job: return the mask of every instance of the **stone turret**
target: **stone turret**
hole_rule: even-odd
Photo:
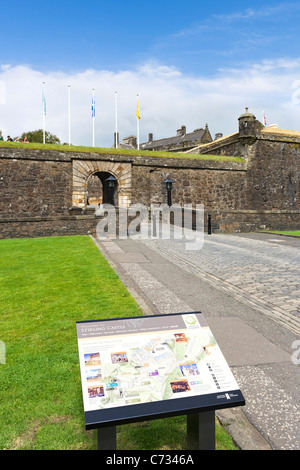
[[[240,116],[239,119],[239,131],[240,137],[252,137],[256,136],[257,133],[260,132],[263,126],[262,125],[256,118],[254,114],[253,114],[248,111],[248,107],[244,108],[246,109],[245,113]]]

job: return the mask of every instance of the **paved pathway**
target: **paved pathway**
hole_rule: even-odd
[[[213,333],[245,396],[246,404],[242,411],[238,409],[226,410],[218,415],[243,449],[300,449],[300,367],[292,359],[293,345],[298,344],[300,333],[300,240],[270,235],[219,235],[206,236],[202,251],[186,251],[185,241],[155,240],[134,241],[130,239],[101,242],[100,248],[108,258],[124,282],[135,296],[146,314],[202,311]],[[296,358],[300,358],[300,343]]]
[[[253,306],[294,332],[300,335],[300,240],[298,250],[294,247],[287,245],[286,238],[267,235],[264,240],[226,235],[206,236],[206,240],[202,249],[195,251],[186,251],[186,241],[178,240],[169,241],[165,240],[145,241],[153,249],[182,268],[201,277],[208,282],[218,288],[231,293],[241,300]]]

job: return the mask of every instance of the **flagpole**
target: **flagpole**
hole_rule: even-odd
[[[69,146],[71,145],[71,122],[70,124],[71,118],[71,113],[70,96],[70,85],[68,85],[68,130]]]
[[[116,133],[115,138],[115,143],[117,149],[118,147],[118,130],[117,113],[117,92],[115,92],[115,135]]]
[[[140,139],[139,134],[139,123],[140,119],[139,102],[139,96],[137,93],[137,107],[136,111],[137,123],[137,147],[138,151],[140,147],[140,142],[139,144]]]
[[[137,148],[139,151],[139,123],[140,119],[139,112],[139,95],[137,95]]]
[[[45,144],[45,106],[46,108],[45,101],[45,83],[43,80],[42,100],[43,108],[43,144]]]
[[[95,145],[95,96],[94,89],[92,89],[92,116],[93,132],[93,148]]]

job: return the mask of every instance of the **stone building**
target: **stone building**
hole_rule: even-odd
[[[193,132],[187,133],[185,125],[181,126],[181,128],[177,130],[176,136],[155,140],[153,138],[153,134],[149,132],[148,138],[148,142],[141,144],[140,148],[143,150],[168,151],[171,152],[182,152],[193,148],[198,145],[212,142],[212,138],[207,123],[204,130],[203,128],[195,129]]]
[[[132,135],[123,139],[122,143],[120,143],[119,138],[119,132],[115,133],[114,134],[114,143],[112,148],[125,149],[137,149],[137,137]]]
[[[271,229],[300,229],[300,132],[263,126],[247,109],[239,118],[237,132],[210,142],[196,146],[186,152],[186,158],[172,153],[168,157],[150,156],[137,151],[134,155],[101,151],[83,152],[65,150],[38,150],[15,143],[14,147],[6,147],[4,141],[0,146],[0,238],[9,238],[93,233],[99,220],[92,204],[88,205],[88,196],[96,198],[90,203],[107,202],[112,195],[115,206],[126,209],[137,202],[148,206],[152,203],[168,203],[165,179],[170,178],[174,181],[172,193],[172,203],[183,204],[204,204],[205,214],[211,213],[213,229],[223,232],[250,231],[262,228]],[[107,179],[111,176],[115,178],[112,194]]]
[[[177,130],[176,136],[155,140],[153,138],[153,133],[148,133],[148,142],[140,144],[140,150],[148,150],[172,152],[183,152],[192,149],[198,145],[212,142],[212,138],[207,123],[205,128],[196,129],[192,132],[187,133],[186,126],[181,126],[181,128]],[[119,133],[117,139],[117,144],[118,148],[127,149],[137,149],[137,140],[136,136],[130,136],[123,139],[122,143],[119,142]],[[215,140],[223,136],[220,133],[215,135]],[[116,136],[114,133],[114,143],[113,148],[116,148]]]

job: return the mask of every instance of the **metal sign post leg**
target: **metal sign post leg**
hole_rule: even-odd
[[[113,426],[109,427],[99,428],[97,432],[97,449],[100,450],[115,450],[117,449],[116,440],[116,426]]]
[[[203,412],[191,414],[187,414],[187,450],[215,450],[215,411],[206,411],[208,412]]]

